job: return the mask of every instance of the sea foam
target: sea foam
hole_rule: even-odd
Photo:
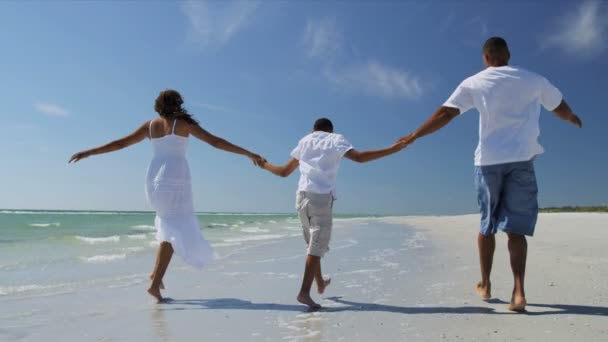
[[[20,210],[0,210],[0,214],[16,214],[21,215],[25,214],[30,215],[149,215],[153,213],[145,212],[121,212],[99,211],[42,211]]]
[[[99,237],[98,237],[97,237],[75,236],[76,239],[84,242],[89,244],[108,243],[119,242],[120,240],[120,236]]]
[[[154,225],[145,225],[141,224],[143,225],[136,225],[129,227],[136,230],[153,231],[157,230],[156,229]]]
[[[43,285],[35,284],[28,284],[26,285],[8,286],[4,287],[0,287],[0,296],[11,295],[25,293],[36,292],[55,289],[64,287],[66,284]]]
[[[29,226],[34,227],[45,227],[56,226],[56,227],[60,226],[60,224],[59,222],[55,222],[53,223],[33,223],[29,224]]]
[[[266,240],[270,240],[283,238],[287,236],[288,235],[276,234],[265,234],[263,235],[256,235],[243,237],[233,238],[229,238],[222,240],[225,242],[231,243],[232,242],[242,242],[251,241]]]
[[[228,227],[231,225],[224,223],[211,223],[206,226],[206,227],[211,228]]]
[[[90,263],[105,263],[124,259],[126,258],[126,254],[108,254],[104,255],[97,255],[90,257],[83,257],[83,261]]]
[[[148,235],[146,234],[131,234],[133,235],[129,235],[125,236],[129,239],[136,240],[144,240],[148,238]]]
[[[268,229],[257,227],[245,227],[239,230],[242,232],[249,233],[267,233],[271,231]]]

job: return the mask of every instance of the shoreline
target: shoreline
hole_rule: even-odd
[[[136,257],[106,263],[71,267],[69,273],[87,283],[85,287],[55,289],[46,295],[29,295],[11,298],[0,296],[0,317],[4,324],[0,329],[0,339],[32,341],[55,340],[181,341],[202,339],[252,341],[353,341],[388,340],[427,341],[431,340],[462,341],[478,340],[569,341],[573,340],[600,341],[608,338],[608,284],[604,281],[608,270],[608,258],[604,252],[608,234],[608,216],[601,214],[540,214],[535,238],[529,239],[529,259],[526,282],[528,312],[521,314],[506,311],[506,305],[512,284],[504,234],[498,234],[493,279],[493,300],[481,301],[473,289],[479,275],[475,240],[479,215],[369,218],[336,221],[329,254],[323,260],[323,272],[334,279],[323,296],[313,296],[325,309],[312,313],[295,301],[303,269],[305,247],[299,234],[223,249],[216,261],[201,271],[186,266],[176,257],[172,263],[165,279],[166,290],[163,295],[174,299],[166,304],[156,304],[145,291],[154,256],[153,249]],[[106,278],[95,278],[89,271],[93,268],[107,268]],[[109,277],[120,270],[126,274],[119,279]]]
[[[59,214],[63,213],[76,214],[104,214],[113,213],[129,215],[129,214],[140,215],[154,215],[156,211],[144,210],[107,210],[85,209],[35,209],[13,208],[0,208],[0,214]],[[468,212],[470,213],[448,214],[412,214],[408,215],[396,214],[381,214],[373,213],[369,214],[363,213],[334,213],[334,218],[360,218],[411,217],[445,217],[474,215],[478,215],[478,212]],[[539,214],[547,214],[564,213],[568,214],[585,213],[608,213],[608,206],[566,206],[562,207],[551,207],[539,208]],[[296,211],[290,212],[214,212],[198,211],[194,214],[198,216],[208,215],[207,216],[219,215],[266,216],[297,216]]]

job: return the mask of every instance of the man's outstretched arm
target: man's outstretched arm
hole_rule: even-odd
[[[442,106],[435,111],[435,112],[428,120],[413,133],[407,136],[401,138],[399,141],[410,143],[412,143],[417,139],[424,136],[432,133],[440,129],[445,126],[454,118],[460,114],[460,110],[456,108]]]
[[[580,128],[582,128],[582,122],[578,116],[574,114],[572,110],[565,100],[562,100],[560,104],[553,110],[553,113],[557,115],[560,119],[567,121],[579,127]]]
[[[299,159],[292,158],[283,166],[278,166],[271,164],[266,161],[260,166],[274,174],[281,177],[288,177],[299,165]]]
[[[351,160],[359,163],[363,163],[382,158],[390,155],[400,151],[409,144],[406,142],[397,142],[391,146],[383,149],[363,151],[358,151],[354,149],[351,149],[345,153],[344,157]]]

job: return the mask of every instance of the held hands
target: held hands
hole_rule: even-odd
[[[391,148],[396,152],[398,152],[405,148],[409,145],[409,143],[404,141],[403,141],[400,140],[393,144]]]
[[[406,146],[413,143],[417,138],[413,133],[412,134],[405,136],[401,138],[396,142],[399,143],[405,143],[406,145]]]
[[[249,156],[255,166],[259,166],[259,167],[263,168],[263,165],[267,162],[266,159],[259,155],[254,153],[251,153]]]
[[[82,151],[73,155],[68,162],[68,163],[77,162],[90,156],[91,155],[90,152],[86,151]]]
[[[413,143],[414,139],[412,135],[410,135],[401,138],[394,143],[391,147],[391,148],[394,152],[398,152],[405,148],[412,143]]]

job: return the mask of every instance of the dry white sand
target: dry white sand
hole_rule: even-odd
[[[529,305],[527,314],[508,313],[505,302],[510,298],[512,282],[506,250],[506,236],[499,235],[493,275],[493,300],[485,303],[476,296],[474,286],[479,276],[476,246],[478,215],[443,217],[411,217],[345,220],[338,221],[334,232],[331,251],[323,261],[323,270],[335,279],[322,298],[315,296],[326,309],[318,312],[309,312],[295,301],[303,269],[304,247],[300,237],[292,237],[232,250],[203,271],[192,270],[176,260],[167,273],[165,295],[174,299],[171,303],[156,305],[146,294],[146,277],[153,261],[152,254],[138,261],[115,261],[117,266],[131,268],[134,276],[119,283],[92,283],[89,290],[0,300],[0,340],[51,341],[396,341],[608,341],[608,214],[545,214],[540,216],[536,236],[530,240],[526,287]]]
[[[565,213],[561,214],[540,214],[535,236],[528,239],[528,260],[526,272],[526,293],[529,304],[525,314],[510,313],[506,310],[513,284],[512,275],[509,264],[506,234],[498,234],[492,277],[494,298],[486,303],[476,297],[474,287],[480,276],[475,235],[479,220],[479,215],[444,217],[415,217],[390,219],[391,222],[411,224],[421,231],[431,243],[434,253],[433,264],[442,266],[444,272],[433,275],[438,283],[429,285],[442,287],[435,298],[440,303],[442,299],[455,304],[459,299],[466,304],[491,308],[493,313],[485,315],[464,316],[454,315],[448,320],[442,319],[435,323],[435,330],[439,335],[434,338],[432,332],[426,331],[422,340],[456,340],[529,341],[608,341],[608,214]],[[420,324],[428,329],[428,323]]]

